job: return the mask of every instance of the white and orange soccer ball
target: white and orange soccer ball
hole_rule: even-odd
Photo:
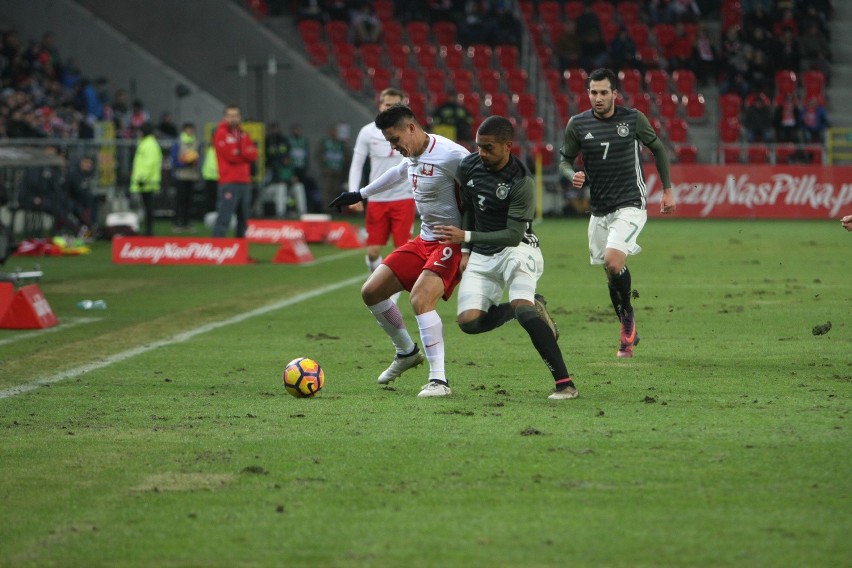
[[[325,375],[323,370],[317,362],[311,358],[300,357],[289,362],[285,368],[283,375],[283,384],[288,393],[297,398],[311,397],[315,395],[323,388],[325,381]]]

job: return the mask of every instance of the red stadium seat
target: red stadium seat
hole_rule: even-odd
[[[651,117],[651,98],[649,94],[644,92],[630,97],[628,104],[633,108],[640,111],[647,117]]]
[[[360,93],[363,89],[363,72],[358,68],[340,68],[340,76],[347,88],[358,93]]]
[[[527,74],[525,70],[521,69],[509,69],[504,75],[510,92],[515,93],[520,93],[527,90]]]
[[[356,50],[351,44],[341,43],[343,44],[334,44],[332,46],[336,63],[339,68],[348,68],[355,67],[355,62]]]
[[[533,119],[536,115],[537,103],[535,96],[529,93],[519,93],[512,96],[516,106],[517,114],[521,119],[525,118],[529,120]]]
[[[373,89],[378,92],[390,86],[393,81],[393,73],[388,67],[382,67],[372,68],[372,67],[368,69],[368,76],[370,79]]]
[[[394,20],[394,4],[393,0],[374,0],[373,5],[376,15],[383,23]]]
[[[587,83],[588,75],[585,70],[578,68],[568,69],[563,72],[563,76],[566,84],[570,92],[576,94],[581,94],[585,95],[587,90]]]
[[[451,81],[453,90],[460,92],[467,92],[473,90],[473,72],[467,69],[456,69],[451,71]]]
[[[556,69],[551,68],[547,68],[544,72],[547,83],[551,93],[555,96],[561,93],[562,89],[562,76],[560,72]]]
[[[489,109],[491,115],[500,115],[508,118],[510,102],[508,95],[501,92],[495,92],[485,96],[485,104]]]
[[[619,23],[614,20],[602,20],[601,25],[601,34],[607,45],[611,44],[618,34],[620,30],[621,26]]]
[[[721,156],[723,164],[737,164],[742,162],[742,148],[738,145],[727,145],[722,147],[722,154]]]
[[[581,113],[592,108],[591,102],[588,95],[585,93],[578,95],[572,95],[573,102],[576,109],[577,109],[576,113]]]
[[[698,163],[698,149],[695,145],[687,144],[681,144],[676,146],[675,147],[675,154],[679,163],[690,164]]]
[[[747,162],[751,164],[766,164],[770,163],[770,154],[771,156],[770,148],[764,144],[751,144],[747,146],[746,155]]]
[[[539,21],[546,22],[561,20],[562,14],[562,8],[559,2],[552,0],[543,0],[539,2],[538,7]]]
[[[425,67],[437,67],[438,60],[437,49],[434,45],[428,44],[430,45],[416,45],[414,48],[414,52],[415,58],[420,66]]]
[[[651,45],[646,45],[642,47],[637,47],[637,57],[646,69],[656,69],[660,67],[662,62],[659,51],[657,48]]]
[[[438,44],[448,45],[455,44],[457,40],[457,29],[455,23],[448,21],[437,21],[432,26],[432,31]]]
[[[519,52],[517,47],[513,45],[497,45],[494,49],[494,53],[500,66],[505,70],[516,68],[519,63]]]
[[[554,95],[556,109],[561,119],[562,123],[567,123],[567,121],[571,116],[571,96],[567,93],[561,92]]]
[[[349,42],[349,27],[347,23],[343,21],[333,20],[325,23],[325,29],[326,35],[332,44],[341,44]]]
[[[640,71],[636,69],[625,69],[618,72],[619,86],[619,91],[632,97],[642,92],[643,92],[643,84],[642,75]]]
[[[642,22],[637,21],[632,23],[628,23],[626,27],[628,34],[634,42],[637,50],[640,50],[649,45],[650,32],[648,26]]]
[[[460,91],[457,97],[457,101],[469,112],[472,117],[477,118],[482,115],[482,99],[479,93],[474,91]]]
[[[403,45],[403,27],[401,23],[392,20],[390,21],[386,21],[382,23],[383,32],[382,33],[386,45],[390,50],[390,46],[399,45]]]
[[[743,102],[741,97],[734,93],[728,93],[720,96],[719,102],[720,106],[720,110],[722,118],[737,118],[739,117],[743,107]]]
[[[699,93],[689,95],[684,95],[681,100],[686,113],[687,119],[692,122],[700,122],[706,119],[706,111],[705,98]]]
[[[489,70],[480,70],[478,73],[478,81],[482,92],[486,94],[500,92],[500,73],[496,71],[488,69]]]
[[[804,98],[807,99],[814,96],[823,97],[825,94],[825,86],[826,80],[825,76],[821,71],[815,70],[809,70],[802,73],[802,84],[804,92]]]
[[[423,124],[428,115],[427,108],[427,95],[419,92],[408,91],[408,105],[418,119]]]
[[[315,20],[302,20],[297,25],[297,29],[302,39],[305,44],[315,44],[321,40],[323,27],[319,21]]]
[[[469,60],[470,60],[475,68],[480,69],[492,68],[492,49],[489,45],[483,44],[474,44],[469,46],[467,52]]]
[[[776,95],[784,95],[788,93],[795,93],[797,88],[797,77],[795,72],[791,70],[780,70],[775,73],[775,83]]]
[[[741,133],[741,128],[739,120],[736,118],[721,118],[719,124],[719,132],[720,140],[724,143],[733,143],[739,141]]]
[[[532,119],[525,118],[521,120],[521,126],[520,130],[528,141],[537,143],[544,141],[545,128],[545,124],[543,119],[539,117],[536,117]]]
[[[584,5],[583,1],[579,0],[570,0],[565,2],[564,9],[564,13],[567,18],[576,21],[579,16],[583,13],[584,9]]]
[[[626,26],[639,21],[641,13],[641,5],[637,2],[626,0],[622,0],[617,6],[617,11],[621,20]]]
[[[686,143],[688,139],[688,127],[686,121],[680,118],[673,118],[675,119],[668,120],[666,124],[666,130],[670,141],[674,143]]]
[[[689,95],[695,93],[696,83],[697,83],[695,74],[693,71],[686,69],[678,69],[673,71],[672,77],[675,87],[675,92],[681,95]]]
[[[797,146],[794,144],[778,144],[775,148],[775,163],[781,165],[788,164],[791,162],[791,158],[797,153]]]
[[[424,21],[413,20],[405,24],[405,30],[409,38],[410,43],[415,46],[419,46],[427,43],[430,41],[431,31],[429,24]]]
[[[613,21],[615,14],[615,7],[614,3],[606,0],[594,0],[591,5],[593,11],[597,16],[602,25],[606,22],[610,22]]]
[[[407,93],[410,97],[414,93],[419,92],[421,88],[420,83],[421,75],[420,71],[409,67],[406,67],[398,69],[399,79],[399,85],[403,91]]]
[[[679,100],[676,94],[664,94],[656,97],[655,102],[659,114],[661,118],[668,120],[679,118],[680,108]]]
[[[439,54],[445,65],[449,69],[460,69],[464,67],[465,57],[464,51],[461,45],[457,44],[451,44],[447,45],[442,45],[439,49]]]
[[[372,68],[383,67],[383,48],[377,44],[363,44],[358,49],[361,61],[365,67]]]
[[[446,76],[446,72],[444,69],[436,68],[428,68],[421,70],[423,76],[428,90],[432,90],[439,89],[443,91],[445,88]]]
[[[329,55],[327,47],[321,43],[315,43],[311,44],[307,44],[306,48],[308,53],[310,63],[315,67],[321,67],[327,65],[329,60]]]
[[[676,32],[673,25],[664,23],[658,23],[653,28],[653,34],[656,39],[657,46],[665,55],[676,39]]]
[[[658,95],[668,93],[670,92],[669,85],[669,74],[664,70],[660,69],[646,70],[645,77],[645,81],[649,92],[653,95]]]

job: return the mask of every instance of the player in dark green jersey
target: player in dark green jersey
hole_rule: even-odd
[[[663,214],[673,214],[677,203],[672,192],[667,151],[643,112],[615,105],[617,82],[615,73],[608,69],[598,69],[589,74],[588,93],[593,108],[570,118],[561,148],[560,172],[578,189],[588,180],[590,189],[591,215],[588,233],[591,264],[602,264],[606,271],[611,302],[621,323],[620,343],[617,357],[632,357],[634,347],[639,341],[631,299],[631,276],[626,264],[627,256],[642,251],[636,241],[647,219],[647,190],[640,158],[641,144],[651,149],[663,186],[660,209]],[[585,171],[574,171],[574,161],[581,152]]]
[[[477,152],[465,157],[460,163],[457,175],[462,188],[464,209],[461,227],[437,226],[434,233],[446,244],[462,244],[462,258],[460,267],[463,273],[458,295],[458,323],[465,333],[475,334],[489,331],[515,318],[527,332],[553,377],[556,389],[549,399],[576,399],[578,393],[557,343],[558,331],[546,308],[544,298],[536,292],[536,284],[543,272],[544,262],[532,224],[535,212],[535,197],[533,180],[524,164],[511,154],[515,128],[509,120],[500,116],[491,116],[484,121],[476,133]],[[507,289],[509,302],[499,303]]]

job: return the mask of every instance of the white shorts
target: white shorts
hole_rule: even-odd
[[[604,255],[606,249],[616,249],[628,255],[634,255],[641,252],[641,248],[637,243],[637,239],[647,220],[647,210],[630,207],[621,209],[602,217],[591,215],[588,229],[589,249],[591,264],[604,265]]]
[[[493,305],[499,304],[503,296],[503,292],[508,288],[509,301],[516,300],[527,300],[533,303],[537,282],[543,273],[544,266],[543,257],[540,249],[521,242],[517,247],[508,247],[493,257],[472,252],[458,289],[458,314],[471,309],[486,311]]]

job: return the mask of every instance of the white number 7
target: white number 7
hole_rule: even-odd
[[[605,147],[604,153],[602,159],[606,159],[610,143],[608,142],[602,142],[601,145]]]

